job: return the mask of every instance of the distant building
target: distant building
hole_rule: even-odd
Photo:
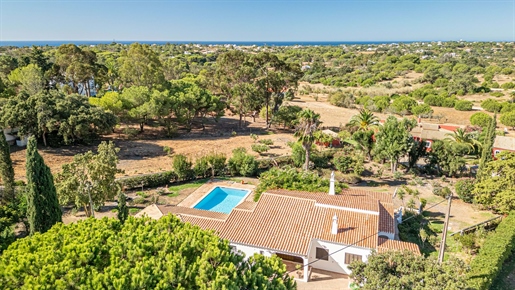
[[[415,140],[420,141],[424,141],[426,145],[425,146],[427,151],[431,151],[432,146],[435,140],[443,140],[448,138],[448,134],[453,132],[460,128],[459,126],[448,125],[444,125],[428,123],[418,123],[416,127],[412,129],[411,134]]]
[[[303,265],[304,281],[309,281],[309,267],[345,274],[351,274],[348,265],[354,261],[366,261],[372,251],[382,252],[390,250],[408,250],[420,254],[418,246],[412,243],[395,240],[397,228],[395,217],[400,217],[394,211],[392,194],[382,192],[372,192],[356,189],[347,189],[336,195],[320,192],[319,193],[283,190],[269,190],[263,193],[258,202],[243,201],[227,214],[180,206],[152,205],[143,210],[138,216],[147,215],[157,219],[164,215],[172,213],[182,220],[207,230],[213,230],[222,238],[229,240],[234,250],[242,252],[248,257],[256,253],[268,256],[275,254],[285,260]]]
[[[495,158],[498,153],[505,151],[515,152],[515,138],[511,137],[503,136],[496,136],[493,146],[492,151],[492,156]]]

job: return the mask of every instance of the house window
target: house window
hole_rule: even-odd
[[[345,264],[350,264],[354,261],[362,261],[362,257],[363,256],[354,254],[346,253],[345,254]]]
[[[325,260],[328,261],[329,255],[328,251],[325,249],[316,247],[316,258],[321,260]]]
[[[431,148],[431,142],[429,141],[425,141],[424,144],[425,147],[427,148]]]
[[[502,151],[498,150],[495,150],[494,152],[494,156],[496,156]]]
[[[260,252],[260,255],[264,255],[264,251],[260,250],[259,254]]]

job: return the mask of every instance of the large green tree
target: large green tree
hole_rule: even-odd
[[[116,118],[112,113],[104,111],[103,109],[90,105],[87,97],[76,94],[67,95],[54,91],[52,91],[31,96],[23,93],[9,99],[0,109],[0,124],[4,127],[19,128],[19,135],[34,135],[42,138],[46,146],[47,144],[47,135],[51,134],[58,137],[58,142],[62,141],[67,144],[78,141],[89,142],[98,135],[112,131],[116,123]]]
[[[0,132],[0,176],[2,183],[3,187],[3,192],[0,198],[0,204],[3,201],[14,201],[15,195],[14,170],[12,165],[12,161],[10,155],[10,147],[3,132]]]
[[[18,68],[11,72],[8,77],[9,81],[15,85],[19,86],[20,90],[27,92],[30,96],[38,93],[42,91],[45,87],[45,80],[41,68],[34,64],[30,64],[24,67]]]
[[[427,165],[435,170],[438,174],[442,174],[448,176],[455,176],[462,171],[466,163],[464,156],[469,152],[470,148],[469,146],[462,143],[455,142],[448,140],[440,141],[442,140],[437,140],[432,143],[431,150],[427,155]]]
[[[352,271],[350,277],[365,290],[388,289],[411,289],[415,290],[430,289],[444,289],[448,290],[463,289],[467,289],[465,278],[467,267],[464,262],[456,258],[452,258],[445,260],[441,265],[433,258],[426,258],[407,251],[402,252],[398,251],[389,251],[381,253],[374,253],[368,257],[368,262],[353,262],[349,267]]]
[[[223,240],[211,232],[181,221],[173,216],[166,216],[158,220],[130,217],[123,225],[116,219],[89,219],[66,225],[60,224],[44,234],[18,240],[0,256],[0,284],[5,290],[24,289],[189,289],[269,289],[279,290],[296,289],[295,281],[287,274],[285,266],[276,255],[269,258],[257,254],[246,259],[241,255],[232,251],[227,240]]]
[[[84,207],[87,217],[92,214],[89,197],[90,195],[94,206],[98,207],[103,206],[105,201],[113,199],[118,193],[120,189],[119,185],[115,180],[115,175],[121,171],[117,168],[118,158],[116,154],[120,150],[111,142],[102,142],[98,147],[97,155],[91,151],[81,154],[75,155],[73,162],[62,165],[62,171],[55,176],[57,191],[61,204],[67,204],[72,203],[77,207]]]
[[[30,235],[38,232],[43,233],[49,230],[55,224],[62,221],[62,212],[59,205],[52,175],[49,167],[45,164],[43,159],[37,149],[37,142],[34,137],[30,137],[27,146],[26,169],[27,185],[26,189],[27,203],[27,211]]]
[[[123,51],[119,59],[120,63],[119,74],[125,86],[144,86],[149,89],[161,87],[165,82],[163,68],[158,56],[157,53],[152,50],[149,45],[134,43],[129,46],[128,51]]]
[[[73,44],[64,44],[57,49],[56,56],[56,62],[60,73],[68,84],[71,85],[73,93],[79,93],[84,94],[89,97],[91,94],[92,85],[96,85],[93,82],[103,68],[104,67],[97,62],[97,57],[95,52],[90,50],[82,49]]]
[[[256,84],[263,95],[265,110],[265,119],[268,128],[271,124],[269,116],[269,109],[272,100],[274,105],[274,113],[278,111],[286,94],[297,88],[298,81],[302,75],[300,68],[297,64],[287,63],[275,54],[268,52],[262,52],[256,55],[255,55],[252,61],[257,69]]]
[[[315,141],[315,137],[314,133],[318,130],[318,127],[320,123],[320,115],[309,109],[305,109],[298,113],[298,124],[296,129],[295,134],[305,151],[305,159],[304,170],[309,170],[309,166],[310,156],[312,146]]]
[[[502,213],[506,213],[515,208],[515,153],[507,152],[502,152],[497,155],[497,159],[490,161],[482,168],[475,186],[473,193],[475,201],[476,202],[491,210]]]
[[[229,102],[235,109],[234,109],[239,116],[239,127],[241,128],[243,124],[243,118],[248,111],[255,109],[252,105],[256,103],[256,96],[259,96],[258,88],[255,83],[258,73],[251,59],[251,54],[238,50],[232,50],[219,56],[216,63],[215,80],[215,86],[221,95],[226,96]]]
[[[392,173],[396,172],[399,158],[407,154],[413,145],[414,141],[410,134],[411,129],[416,125],[415,120],[409,120],[405,118],[399,122],[394,116],[389,116],[383,126],[381,126],[375,136],[376,140],[376,144],[374,150],[375,153],[378,157],[388,159],[391,165],[391,169]]]
[[[224,106],[218,97],[214,96],[207,90],[199,86],[194,80],[188,79],[171,81],[170,97],[174,114],[180,123],[184,124],[189,131],[192,127],[192,123],[195,118],[200,117],[203,127],[205,117],[210,114],[217,118],[223,114]]]

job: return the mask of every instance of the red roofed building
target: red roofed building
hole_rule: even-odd
[[[308,192],[281,190],[269,190],[263,193],[258,202],[244,201],[239,204],[228,214],[180,206],[152,205],[146,208],[139,216],[146,215],[156,218],[172,213],[182,220],[207,230],[213,230],[222,238],[229,240],[234,250],[243,252],[247,257],[256,253],[268,256],[275,254],[284,259],[296,262],[304,266],[304,282],[309,280],[309,267],[345,274],[351,273],[347,265],[356,260],[366,261],[372,251],[409,250],[421,254],[416,244],[396,240],[396,222],[392,194],[380,192],[371,192],[355,189],[347,189],[336,195],[320,192]]]

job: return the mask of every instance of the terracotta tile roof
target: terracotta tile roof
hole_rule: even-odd
[[[257,204],[257,202],[249,201],[245,201],[239,204],[239,205],[234,208],[236,209],[252,211],[254,210]]]
[[[392,198],[389,193],[379,192],[371,192],[358,189],[344,189],[341,193],[334,196],[329,195],[325,192],[316,192],[292,191],[280,189],[266,191],[269,194],[275,194],[288,196],[305,199],[314,200],[317,204],[321,204],[354,209],[377,212],[379,213],[378,201],[386,203],[392,203]]]
[[[182,215],[180,216],[186,215],[203,218],[207,218],[219,220],[226,220],[229,215],[227,214],[211,211],[197,209],[193,208],[177,206],[167,205],[157,205],[160,211],[165,215],[171,213],[175,215]]]
[[[227,239],[234,243],[249,245],[302,256],[307,256],[312,239],[317,239],[347,245],[354,244],[359,247],[382,250],[389,249],[400,249],[404,247],[418,252],[418,248],[410,243],[381,241],[378,237],[378,232],[395,233],[392,198],[388,193],[371,192],[355,189],[346,190],[340,195],[330,196],[325,193],[313,193],[278,190],[263,193],[258,203],[248,201],[244,202],[234,209],[229,215],[179,206],[158,206],[164,214],[172,213],[179,216],[182,220],[198,226],[203,229],[213,230],[222,238]],[[331,234],[332,221],[333,215],[337,215],[339,228],[337,234]],[[321,203],[333,205],[334,207],[320,206]],[[349,208],[366,210],[348,210]],[[363,201],[363,205],[358,204]]]
[[[411,251],[419,255],[421,255],[418,245],[417,245],[413,243],[387,239],[385,238],[379,237],[378,239],[378,243],[377,250],[379,253],[384,252],[390,250],[396,250],[400,251],[407,250]]]
[[[378,230],[381,232],[391,233],[395,233],[395,225],[393,211],[394,213],[393,205],[391,204],[379,203],[379,221]]]

